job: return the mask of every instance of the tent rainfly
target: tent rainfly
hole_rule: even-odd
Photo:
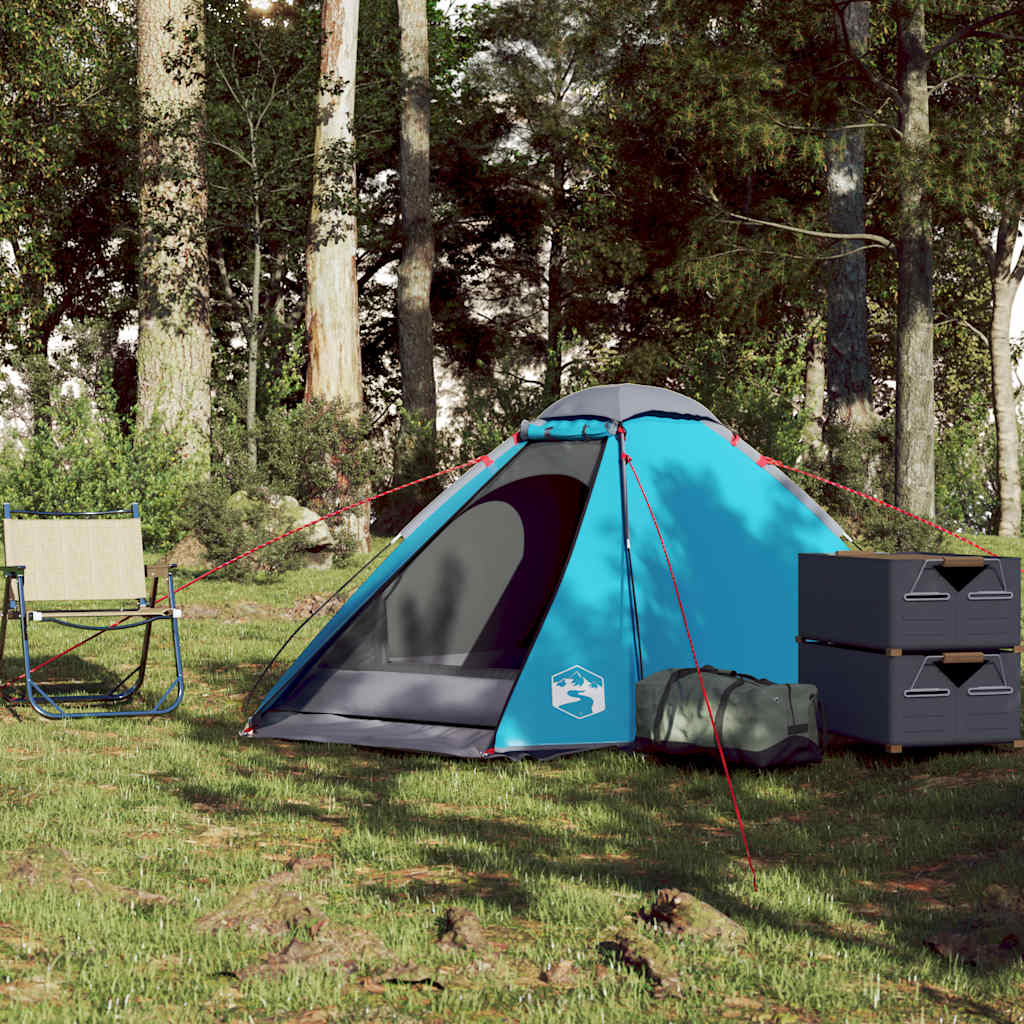
[[[650,504],[668,551],[699,660],[784,684],[797,677],[797,552],[833,552],[845,540],[842,530],[810,497],[696,401],[662,388],[624,384],[594,387],[560,399],[442,492],[402,531],[400,544],[325,626],[267,694],[242,735],[432,752],[465,757],[542,757],[601,746],[629,746],[635,739],[635,683],[646,674],[694,663]]]

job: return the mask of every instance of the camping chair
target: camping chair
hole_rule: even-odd
[[[7,620],[20,620],[26,691],[24,699],[43,717],[53,719],[89,717],[143,717],[170,713],[180,704],[184,691],[178,621],[182,611],[176,607],[172,565],[144,566],[139,505],[134,502],[129,508],[97,513],[45,513],[12,509],[9,503],[3,503],[3,533],[7,565],[1,567],[5,580],[3,613],[0,617],[0,660],[5,652]],[[54,623],[99,634],[141,626],[144,630],[139,664],[113,686],[99,687],[81,680],[38,681],[34,678],[29,639],[31,623]],[[152,627],[156,620],[170,621],[176,669],[175,679],[149,708],[109,710],[130,700],[143,687]],[[167,603],[157,605],[158,579],[167,576]],[[64,704],[92,706],[69,712]],[[152,580],[147,597],[146,579]],[[117,620],[101,625],[103,618]]]

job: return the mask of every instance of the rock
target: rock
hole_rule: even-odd
[[[983,969],[1011,964],[1024,959],[1024,892],[1019,888],[994,884],[985,888],[976,917],[955,924],[948,930],[924,938],[924,945],[946,960],[954,958]]]
[[[306,872],[322,872],[330,869],[332,862],[328,856],[314,856],[290,860],[286,868],[239,891],[220,909],[207,914],[195,921],[194,926],[199,932],[214,933],[223,929],[243,931],[258,935],[278,936],[290,933],[300,927],[307,927],[315,931],[324,926],[327,920],[323,907],[315,900],[301,895],[297,890],[304,880],[300,876]]]
[[[294,539],[300,542],[303,555],[303,567],[328,570],[333,567],[334,539],[326,522],[320,521],[297,534]],[[319,518],[318,514],[310,509],[300,505],[295,497],[270,495],[267,500],[270,508],[274,511],[275,529],[280,533],[294,529]]]
[[[280,952],[267,954],[255,963],[236,972],[236,976],[242,980],[257,977],[276,977],[291,969],[330,968],[343,970],[347,973],[354,973],[363,961],[390,958],[391,954],[377,936],[359,929],[342,928],[324,921],[320,926],[312,928],[309,938],[293,937]]]
[[[983,969],[1011,964],[1024,958],[1024,920],[995,925],[969,924],[960,927],[965,930],[943,932],[927,937],[924,941],[925,946],[946,960],[956,958],[963,962]]]
[[[681,980],[653,941],[640,935],[634,929],[624,928],[615,933],[612,937],[600,943],[600,949],[607,955],[615,957],[630,967],[642,973],[651,984],[655,997],[661,997],[680,994],[682,985]]]
[[[303,899],[294,892],[278,889],[267,892],[251,887],[235,895],[225,907],[199,918],[194,926],[197,931],[204,933],[215,933],[222,930],[235,930],[257,935],[279,936],[290,933],[302,926],[314,928],[326,920],[325,911],[316,900]]]
[[[464,908],[452,907],[447,909],[444,925],[444,932],[438,940],[438,945],[446,948],[461,949],[485,950],[489,947],[481,925],[475,914]]]
[[[679,938],[694,938],[728,949],[739,948],[747,943],[748,935],[747,930],[713,907],[689,893],[672,888],[658,890],[656,901],[647,912],[640,911],[639,917],[669,935]]]
[[[567,987],[574,986],[577,981],[579,972],[575,962],[568,960],[559,960],[540,973],[540,980],[552,986]]]
[[[165,561],[169,564],[173,564],[186,569],[202,571],[212,567],[212,563],[209,558],[207,548],[195,535],[190,533],[180,540],[165,556]]]
[[[325,616],[333,616],[340,608],[343,602],[342,597],[332,597],[328,601],[328,597],[317,594],[313,594],[306,597],[298,599],[289,612],[288,617],[298,619],[306,619],[315,614]]]

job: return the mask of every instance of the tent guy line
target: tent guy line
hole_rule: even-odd
[[[962,535],[928,519],[910,512],[898,506],[864,492],[836,482],[807,470],[789,465],[771,457],[761,456],[761,463],[803,475],[819,482],[862,498],[915,520],[978,550],[991,557],[999,557],[993,552]],[[1020,574],[1024,577],[1024,566]]]
[[[179,593],[219,571],[275,543],[315,525],[399,491],[463,469],[469,468],[479,463],[490,465],[490,455],[482,455],[462,463],[396,486],[369,497],[339,508],[282,533],[228,559],[175,589]],[[107,628],[96,632],[64,650],[32,667],[32,673],[51,664],[105,633]],[[10,683],[15,683],[25,678],[24,673],[11,679]],[[168,598],[164,594],[154,604],[160,604]],[[115,621],[112,626],[125,622],[123,618]]]
[[[248,550],[240,553],[176,588],[180,592],[221,570],[277,542],[317,524],[401,490],[481,463],[487,465],[492,461],[490,455],[486,454],[462,463],[396,486],[354,503],[344,506],[267,540]],[[834,481],[801,468],[792,466],[769,456],[760,456],[758,465],[776,467],[780,469],[801,474],[822,483],[847,492],[918,521],[981,551],[992,557],[997,557],[995,553],[971,540],[922,516],[917,515],[877,497]],[[73,652],[105,632],[99,631],[32,667],[34,672],[55,662],[66,655]],[[10,680],[8,685],[24,678],[23,673]],[[159,598],[156,604],[166,600],[166,595]],[[1024,567],[1020,572],[1024,577]]]
[[[745,853],[752,878],[753,889],[757,892],[757,877],[750,851],[745,828],[721,740],[715,715],[711,706],[692,635],[679,590],[678,583],[658,521],[636,469],[634,460],[623,448],[621,457],[632,473],[650,514],[672,582],[701,690],[734,809],[743,843]],[[621,438],[624,434],[624,430],[620,424],[617,430]]]

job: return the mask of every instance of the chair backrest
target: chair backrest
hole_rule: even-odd
[[[87,519],[65,518],[43,519],[3,519],[6,564],[25,566],[25,601],[83,601],[137,599],[145,596],[145,579],[140,518],[133,517],[120,519]]]

